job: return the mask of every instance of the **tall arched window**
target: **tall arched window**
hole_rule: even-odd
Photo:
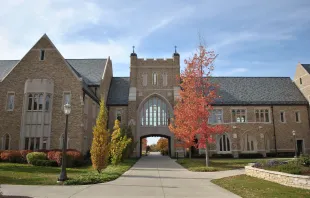
[[[218,141],[218,151],[223,152],[227,152],[231,151],[230,145],[230,141],[228,135],[226,134],[222,134],[224,135],[221,135]]]
[[[152,76],[152,83],[153,85],[157,85],[157,73],[153,73]]]
[[[255,137],[253,135],[245,134],[243,137],[243,151],[254,152],[258,151],[257,150],[257,141]]]
[[[141,126],[167,126],[170,117],[169,114],[169,110],[168,106],[165,101],[164,101],[158,97],[153,97],[151,98],[145,102],[140,112]]]
[[[32,109],[33,100],[33,96],[34,95],[30,94],[28,96],[28,110],[32,110],[33,108]]]
[[[45,111],[49,111],[50,105],[50,94],[47,94],[45,100]]]
[[[4,137],[4,147],[3,145],[4,150],[9,150],[10,148],[10,135],[9,134],[5,134]]]
[[[42,111],[41,110],[43,109],[43,105],[44,101],[43,94],[40,94],[39,97],[38,106],[38,110]]]

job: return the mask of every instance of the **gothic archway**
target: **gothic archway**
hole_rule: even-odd
[[[168,127],[171,118],[173,113],[173,109],[172,106],[166,98],[159,94],[155,93],[150,95],[143,100],[139,105],[137,112],[137,123],[136,127],[137,127],[136,139],[139,140],[136,150],[139,157],[141,153],[141,137],[145,137],[156,136],[169,138],[168,139],[170,143],[170,147],[169,151],[171,156],[174,156],[174,135],[170,131]]]

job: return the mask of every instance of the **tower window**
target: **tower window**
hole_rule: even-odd
[[[45,50],[40,50],[40,59],[41,61],[45,59]]]
[[[302,84],[302,78],[298,79],[300,80],[300,84]]]
[[[152,81],[153,85],[157,85],[157,73],[153,73],[152,77]]]

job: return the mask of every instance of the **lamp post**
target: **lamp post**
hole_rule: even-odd
[[[68,121],[68,117],[71,111],[71,105],[67,103],[67,104],[64,105],[64,112],[66,116],[66,120],[65,131],[63,140],[62,155],[62,164],[61,171],[60,175],[58,179],[59,182],[63,182],[63,181],[67,180],[66,165],[66,158],[67,142],[67,137]]]
[[[294,129],[292,132],[294,139],[295,150],[295,154],[294,158],[297,158],[297,154],[296,141],[296,132]]]

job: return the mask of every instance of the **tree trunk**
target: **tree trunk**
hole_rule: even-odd
[[[206,165],[208,168],[210,164],[208,150],[208,143],[206,143],[205,153],[206,159]]]
[[[191,146],[189,149],[189,159],[191,159]]]

